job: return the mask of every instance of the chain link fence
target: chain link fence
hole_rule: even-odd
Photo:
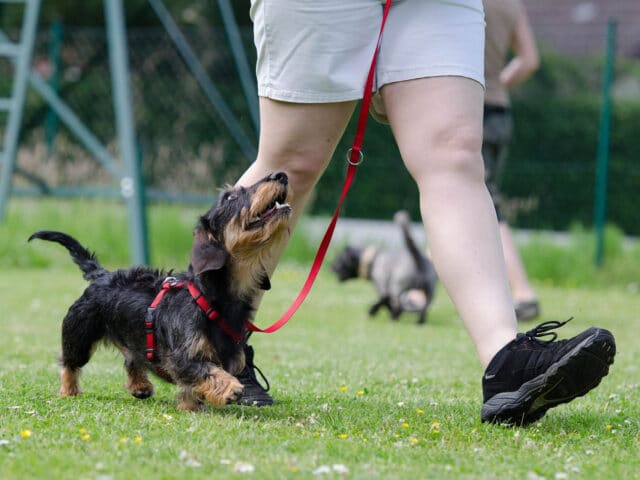
[[[565,229],[575,222],[589,226],[592,218],[603,56],[602,48],[572,56],[564,56],[543,43],[543,66],[536,76],[514,94],[515,139],[505,170],[504,187],[510,218],[517,227]],[[250,163],[163,29],[160,25],[128,28],[129,59],[137,138],[147,188],[171,198],[214,197],[217,188],[235,181]],[[117,158],[117,147],[106,34],[103,28],[62,27],[61,34],[46,26],[38,34],[33,66],[57,87],[60,96]],[[27,100],[18,160],[20,170],[13,182],[18,186],[37,184],[113,187],[115,182],[55,117],[38,95],[31,91]],[[640,141],[636,132],[640,119],[640,64],[634,56],[618,59],[616,74],[609,201],[610,220],[631,234],[640,234],[640,225],[634,204],[640,189]],[[365,140],[366,157],[343,211],[345,216],[388,219],[398,207],[408,209],[414,219],[419,218],[417,191],[404,167],[388,127],[370,121]],[[256,135],[224,28],[183,23],[180,27],[196,55],[255,149]],[[346,168],[343,159],[355,129],[351,124],[309,207],[312,214],[330,214],[335,206]],[[255,57],[250,26],[241,29],[248,63],[253,66]],[[10,84],[11,66],[0,62],[0,92]],[[604,45],[605,30],[598,45]]]

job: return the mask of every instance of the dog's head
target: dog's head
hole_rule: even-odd
[[[359,248],[347,245],[335,259],[331,266],[332,271],[337,274],[339,281],[343,281],[358,277],[359,267],[362,250]]]
[[[199,219],[194,231],[194,241],[191,253],[191,269],[195,275],[233,265],[241,267],[251,279],[260,278],[263,288],[268,288],[268,278],[264,269],[262,259],[269,249],[287,233],[292,210],[287,201],[290,195],[287,175],[283,172],[276,172],[248,187],[237,186],[224,189],[219,196],[216,204]]]

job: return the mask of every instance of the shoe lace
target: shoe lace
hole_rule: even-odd
[[[551,331],[559,328],[563,326],[573,319],[573,317],[571,317],[563,322],[555,321],[550,321],[544,322],[538,325],[524,334],[527,338],[541,342],[548,343],[554,342],[557,338],[557,333]],[[552,337],[549,339],[537,340],[544,337]]]
[[[266,393],[270,390],[270,385],[266,377],[263,373],[256,365],[252,364],[250,370],[252,378]],[[261,378],[266,386],[262,385],[263,384],[259,382],[255,373],[256,371],[258,372]]]
[[[251,382],[256,384],[266,392],[270,391],[270,385],[267,378],[259,368],[254,364],[253,359],[251,354],[250,358],[246,358],[246,364],[245,368],[239,377],[243,377],[248,378]],[[262,383],[258,381],[256,374],[257,371],[266,387],[262,385]]]

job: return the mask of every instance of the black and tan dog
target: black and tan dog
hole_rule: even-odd
[[[60,232],[42,231],[34,233],[29,240],[36,238],[57,242],[66,247],[90,284],[79,299],[70,308],[62,324],[61,384],[60,396],[74,396],[80,392],[80,370],[89,360],[99,341],[104,340],[113,344],[123,353],[128,377],[126,388],[136,398],[147,398],[153,394],[153,386],[148,377],[149,370],[180,387],[178,408],[188,410],[200,409],[206,403],[222,405],[237,401],[242,395],[243,385],[233,376],[244,368],[243,338],[247,321],[253,316],[252,302],[259,289],[270,289],[270,284],[263,260],[273,244],[288,234],[291,208],[286,202],[289,194],[288,179],[286,173],[275,173],[248,187],[228,188],[221,193],[216,204],[199,219],[195,228],[189,268],[166,282],[162,272],[142,267],[113,271],[105,270],[93,255],[70,236]]]
[[[410,233],[410,219],[406,211],[398,211],[393,220],[401,227],[405,248],[397,251],[384,250],[373,246],[362,247],[346,246],[334,261],[331,268],[341,282],[351,279],[360,278],[369,280],[374,284],[379,296],[378,301],[370,307],[369,313],[372,317],[383,306],[389,309],[392,319],[396,320],[405,311],[417,312],[419,325],[425,322],[428,309],[434,297],[437,281],[437,275],[431,262],[418,248]]]

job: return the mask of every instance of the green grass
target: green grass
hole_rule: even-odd
[[[62,250],[42,244],[24,245],[24,239],[36,228],[59,228],[87,238],[107,267],[119,266],[117,250],[127,248],[123,228],[116,225],[118,216],[100,208],[90,231],[83,229],[80,215],[95,215],[95,205],[64,204],[69,214],[55,218],[53,203],[41,210],[35,203],[21,203],[21,216],[12,211],[9,224],[1,225],[0,328],[0,479],[155,478],[352,478],[356,479],[474,478],[640,478],[640,353],[637,342],[640,320],[640,295],[624,282],[600,288],[559,287],[537,281],[544,314],[542,320],[576,318],[559,332],[564,338],[594,324],[613,330],[619,350],[610,374],[597,389],[570,404],[554,409],[530,428],[506,428],[483,424],[479,420],[482,372],[471,343],[442,287],[425,326],[417,326],[409,314],[394,324],[383,314],[370,320],[365,313],[375,294],[367,282],[338,284],[325,266],[307,301],[286,327],[272,335],[255,334],[256,362],[269,378],[276,405],[258,409],[234,406],[191,413],[176,410],[176,387],[156,380],[156,396],[144,401],[133,398],[122,388],[125,378],[121,356],[115,349],[100,348],[82,375],[84,394],[77,398],[57,398],[60,323],[67,309],[86,285]],[[278,318],[294,298],[305,279],[308,266],[286,261],[273,278],[273,290],[266,296],[256,323],[267,326]],[[190,229],[198,210],[160,207],[150,215],[152,230],[170,224],[187,232],[180,241],[167,228],[163,242],[174,242],[174,262],[158,264],[169,267],[186,263],[190,242]],[[16,247],[3,247],[5,238],[15,238]],[[24,256],[18,263],[5,255]]]

